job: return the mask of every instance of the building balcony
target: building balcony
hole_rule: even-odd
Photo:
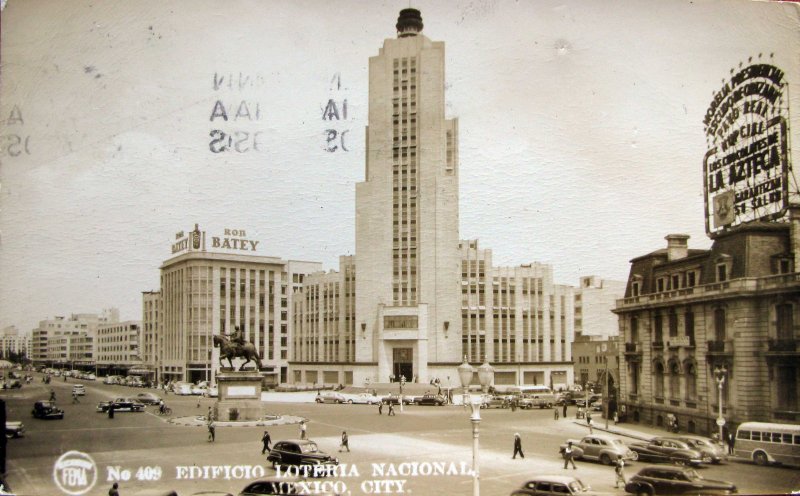
[[[715,299],[722,295],[741,294],[760,294],[773,292],[778,293],[800,287],[800,271],[795,273],[775,275],[756,278],[743,278],[698,286],[690,287],[620,299],[616,301],[616,311],[632,310],[644,306],[663,306],[672,305],[686,301],[695,301],[707,299]]]
[[[673,337],[670,337],[667,343],[667,347],[672,349],[679,348],[694,348],[695,346],[694,338],[690,336],[677,336]]]
[[[722,341],[716,340],[711,340],[707,342],[708,349],[707,354],[709,356],[729,356],[733,354],[733,341],[729,340]]]
[[[797,340],[791,339],[768,339],[768,348],[767,355],[785,355],[789,356],[800,355],[797,344]]]
[[[652,344],[652,349],[655,350],[663,350],[664,348],[664,343],[661,341],[653,341]]]

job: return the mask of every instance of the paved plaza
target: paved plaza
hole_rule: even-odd
[[[230,427],[221,424],[217,429],[215,443],[208,442],[204,423],[193,419],[204,414],[215,400],[193,397],[166,396],[167,403],[174,411],[171,419],[156,415],[154,406],[144,413],[117,413],[113,419],[94,410],[97,402],[117,396],[133,396],[143,390],[85,382],[88,394],[72,405],[69,393],[72,383],[58,380],[45,387],[40,381],[13,392],[3,391],[9,420],[23,420],[28,430],[24,438],[8,440],[8,482],[17,494],[46,495],[64,494],[53,482],[54,464],[63,453],[74,450],[90,455],[97,467],[97,483],[87,495],[106,495],[113,479],[119,479],[121,496],[153,494],[172,489],[182,496],[204,491],[225,491],[235,495],[260,474],[276,476],[261,454],[261,434],[268,428],[273,441],[300,437],[297,423],[265,426]],[[395,416],[378,415],[377,406],[320,404],[308,402],[309,395],[296,395],[303,402],[289,403],[284,395],[268,403],[271,413],[284,415],[286,420],[307,418],[309,437],[317,442],[321,450],[337,456],[341,463],[338,476],[316,480],[326,488],[345,489],[351,494],[472,494],[472,434],[467,411],[461,406],[407,406]],[[557,449],[567,438],[578,438],[587,433],[586,425],[574,419],[574,406],[568,419],[553,420],[552,410],[511,411],[498,409],[482,411],[480,442],[481,493],[485,495],[506,495],[534,475],[549,473],[576,475],[600,494],[624,494],[621,489],[614,489],[614,469],[596,463],[578,462],[578,469],[565,471]],[[700,468],[703,477],[733,481],[742,493],[788,492],[800,488],[800,470],[776,467],[758,467],[742,461],[732,461],[725,465]],[[65,420],[42,421],[29,416],[33,401],[48,397],[52,388],[66,413]],[[647,437],[665,432],[626,424],[612,426],[620,434]],[[525,459],[512,459],[513,434],[519,432],[522,438]],[[342,430],[349,432],[351,452],[337,452]],[[629,477],[645,464],[636,463],[626,468]]]

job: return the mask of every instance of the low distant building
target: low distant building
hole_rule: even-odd
[[[142,370],[142,361],[140,349],[142,328],[140,321],[126,321],[112,324],[103,324],[98,326],[95,341],[95,358],[97,370],[105,374],[127,374],[146,375],[146,371]]]
[[[57,316],[52,319],[40,321],[39,326],[31,332],[31,358],[34,364],[67,366],[70,354],[65,352],[65,346],[72,350],[72,340],[55,339],[66,336],[84,337],[73,341],[75,345],[80,347],[81,351],[76,353],[78,363],[87,368],[94,367],[94,352],[92,345],[98,326],[102,324],[119,322],[119,310],[115,308],[103,309],[102,314],[91,314],[87,313],[71,314],[69,318],[62,316]],[[54,363],[56,356],[59,361]]]
[[[30,360],[32,352],[30,335],[22,333],[14,326],[10,326],[3,329],[0,333],[0,356],[7,360],[14,357],[26,356]]]

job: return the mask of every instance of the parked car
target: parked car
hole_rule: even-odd
[[[157,404],[162,400],[159,396],[153,393],[147,392],[143,393],[138,393],[135,399],[139,402],[146,405],[152,405]]]
[[[266,460],[274,465],[338,465],[338,459],[320,451],[316,443],[310,440],[304,440],[292,439],[290,440],[280,441],[273,446]]]
[[[697,466],[704,462],[711,462],[710,457],[704,458],[701,452],[692,448],[685,442],[678,439],[663,437],[656,437],[647,442],[639,442],[630,444],[630,449],[634,451],[638,454],[639,460],[653,462],[667,462],[685,465],[690,465]]]
[[[45,419],[64,419],[64,411],[56,407],[53,402],[42,400],[34,403],[32,414],[34,418]]]
[[[411,405],[416,403],[417,399],[421,398],[421,396],[419,395],[410,395],[404,394],[402,400],[403,404],[406,405]]]
[[[561,495],[565,496],[574,495],[586,495],[591,489],[589,486],[584,484],[581,480],[571,476],[553,475],[542,475],[527,481],[522,486],[511,493],[511,496],[550,496]]]
[[[574,453],[573,458],[598,461],[606,465],[611,465],[621,455],[625,461],[638,460],[638,454],[630,448],[621,440],[605,434],[586,435],[582,440],[568,440],[567,443],[571,441],[573,445]],[[560,446],[560,452],[562,454],[567,445],[566,443]]]
[[[205,385],[194,385],[196,386],[192,386],[191,391],[192,395],[204,395],[207,391],[208,387]]]
[[[676,438],[685,442],[692,448],[700,451],[703,455],[704,459],[708,457],[714,465],[728,460],[727,451],[720,445],[716,443],[711,439],[702,436],[690,435],[684,435],[676,436]]]
[[[318,403],[333,403],[340,404],[348,402],[341,393],[335,391],[325,391],[318,394],[314,400]]]
[[[400,400],[398,395],[394,393],[389,393],[389,394],[382,397],[381,398],[381,402],[385,404],[389,404],[398,405],[400,404]]]
[[[446,403],[446,399],[443,395],[439,395],[432,393],[426,393],[421,396],[416,398],[414,402],[417,405],[423,405],[442,406]]]
[[[112,401],[108,401],[99,403],[96,409],[97,412],[107,412],[112,403],[115,412],[142,412],[145,408],[144,404],[128,398],[117,398]]]
[[[216,386],[212,386],[207,389],[206,395],[211,398],[212,397],[217,397],[219,396],[219,392],[217,387]]]
[[[552,408],[556,400],[554,395],[544,394],[534,394],[530,395],[523,395],[518,402],[518,407],[526,409],[531,409],[537,407],[541,409]]]
[[[6,421],[6,428],[5,426],[6,437],[9,439],[14,438],[21,437],[25,430],[23,423],[20,421]]]
[[[643,468],[626,483],[625,492],[651,496],[658,494],[723,494],[727,495],[737,493],[737,487],[729,482],[702,478],[693,468],[677,467],[662,467],[653,466]]]
[[[15,378],[11,378],[13,379],[7,379],[3,384],[3,389],[7,389],[20,388],[22,387],[22,384],[20,380]]]
[[[84,396],[86,393],[85,386],[82,384],[77,384],[72,386],[72,394],[75,395]]]
[[[344,398],[346,403],[351,404],[363,404],[376,405],[380,402],[380,398],[370,393],[362,392],[364,393],[340,393]]]
[[[510,405],[507,399],[501,396],[484,396],[481,401],[480,408],[486,409],[487,408],[508,408]]]
[[[575,406],[586,408],[586,404],[590,405],[596,401],[601,399],[603,397],[600,395],[592,394],[587,399],[585,395],[575,398]]]
[[[108,385],[119,384],[119,376],[110,375],[105,377],[104,376],[103,383]]]
[[[172,389],[175,395],[192,395],[192,384],[184,382],[178,382],[172,385]]]

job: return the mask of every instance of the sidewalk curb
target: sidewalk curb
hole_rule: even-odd
[[[630,429],[626,429],[622,430],[618,429],[614,429],[609,426],[609,428],[594,426],[591,427],[595,430],[605,432],[616,435],[628,437],[639,440],[644,441],[648,441],[657,436],[652,436],[634,432]],[[585,422],[573,421],[574,424],[584,427],[589,427]]]

